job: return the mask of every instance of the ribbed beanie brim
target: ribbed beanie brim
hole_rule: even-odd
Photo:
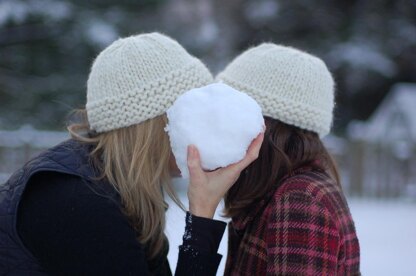
[[[188,53],[179,43],[164,35],[157,33],[137,35],[120,39],[114,42],[100,53],[94,61],[87,84],[87,102],[86,107],[90,128],[99,133],[133,125],[155,117],[164,113],[173,103],[179,95],[191,89],[204,86],[213,82],[212,75],[202,62]]]
[[[309,54],[293,48],[269,43],[265,43],[246,51],[236,58],[217,76],[217,80],[225,83],[252,96],[261,105],[264,115],[301,128],[318,133],[321,138],[329,133],[332,123],[334,100],[334,81],[328,69],[322,60]]]

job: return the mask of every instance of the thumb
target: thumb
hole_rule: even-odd
[[[203,176],[204,173],[202,168],[201,165],[200,157],[199,153],[197,149],[194,145],[189,145],[187,149],[187,164],[191,180],[192,179],[198,179]]]

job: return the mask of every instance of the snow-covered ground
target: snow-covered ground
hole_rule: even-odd
[[[351,211],[355,221],[361,248],[361,271],[363,275],[375,276],[392,275],[399,275],[404,276],[416,275],[416,202],[396,201],[377,201],[373,199],[350,199],[349,202]],[[166,233],[170,242],[170,251],[168,257],[172,270],[175,270],[179,243],[180,245],[184,227],[184,219],[185,215],[174,203],[170,203],[170,207],[167,213],[167,220]],[[217,274],[222,275],[223,273],[227,249],[227,229],[220,246],[219,252],[223,257]],[[186,193],[186,186],[180,189],[180,196],[183,203],[187,204]],[[217,212],[217,219],[224,219],[219,216],[220,212]],[[175,185],[181,185],[178,181]]]
[[[353,199],[349,201],[351,211],[355,221],[361,248],[361,269],[363,275],[373,275],[377,276],[388,275],[416,275],[416,202],[398,201],[376,201],[373,199]]]

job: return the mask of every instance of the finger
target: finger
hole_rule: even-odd
[[[258,158],[259,152],[261,148],[262,143],[264,139],[264,133],[260,133],[252,142],[249,147],[247,151],[247,153],[243,160],[239,161],[239,162],[232,165],[239,173],[255,160]]]
[[[202,176],[204,172],[201,166],[201,164],[199,152],[195,146],[193,145],[189,145],[187,149],[188,152],[187,157],[187,163],[190,176],[191,179],[196,178],[198,178]]]
[[[251,158],[251,161],[253,161],[258,158],[259,153],[261,148],[262,143],[264,139],[264,132],[261,132],[256,138],[250,145],[247,151],[247,153],[246,157]]]

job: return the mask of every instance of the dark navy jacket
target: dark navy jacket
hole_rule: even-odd
[[[18,235],[16,227],[17,221],[17,213],[19,202],[29,180],[34,174],[43,171],[52,171],[75,175],[87,180],[91,180],[97,176],[91,165],[86,157],[89,151],[88,146],[79,144],[73,140],[69,140],[61,144],[42,153],[38,156],[30,161],[22,168],[13,174],[5,184],[0,186],[0,275],[46,275],[32,254],[26,249]]]
[[[17,214],[19,203],[31,177],[37,173],[46,171],[62,173],[77,176],[89,183],[96,183],[100,172],[92,165],[89,155],[91,147],[73,140],[68,140],[42,153],[30,161],[22,168],[13,174],[7,182],[0,186],[0,275],[48,275],[36,259],[24,245],[18,234],[17,227]],[[185,234],[183,244],[180,248],[175,275],[215,275],[222,256],[216,253],[225,228],[225,223],[193,216],[187,213],[186,225],[187,231],[191,231],[193,235]],[[121,207],[120,199],[114,188],[110,185],[101,185],[109,183],[98,183],[97,187],[102,187],[104,195],[111,198]],[[154,264],[149,263],[149,269],[156,266],[159,274],[171,274],[166,258],[167,250],[163,257],[167,266],[156,263]],[[206,252],[206,248],[212,249]],[[192,239],[186,238],[191,236]]]

